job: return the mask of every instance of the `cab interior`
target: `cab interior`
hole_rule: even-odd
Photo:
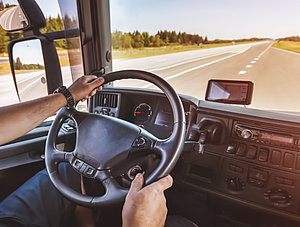
[[[168,212],[172,215],[178,215],[188,218],[200,226],[248,227],[252,226],[269,227],[273,226],[291,227],[300,225],[299,209],[300,205],[300,119],[299,114],[282,111],[273,111],[229,104],[208,101],[177,92],[183,108],[185,125],[182,147],[175,165],[169,170],[175,184],[166,193]],[[16,54],[13,50],[20,42],[31,40],[39,40],[43,53],[48,93],[52,93],[54,89],[64,83],[57,52],[53,49],[55,40],[67,39],[71,44],[74,39],[79,39],[82,70],[76,64],[72,65],[72,51],[68,52],[71,65],[71,74],[77,75],[81,73],[102,76],[114,71],[112,63],[110,9],[108,0],[90,0],[60,1],[61,11],[67,11],[68,4],[76,9],[79,24],[63,31],[41,34],[39,30],[44,24],[36,18],[43,18],[43,15],[28,13],[34,10],[40,13],[38,6],[34,0],[19,0],[30,26],[23,30],[23,37],[11,42],[8,48],[10,56]],[[151,86],[130,88],[116,86],[113,82],[104,86],[97,94],[88,101],[86,111],[93,115],[102,115],[111,118],[117,118],[139,127],[160,139],[166,139],[172,136],[174,124],[173,110],[167,95]],[[0,147],[0,179],[1,185],[0,200],[2,200],[37,172],[45,167],[45,144],[54,116],[22,137]],[[72,152],[76,144],[78,123],[71,119],[66,119],[59,130],[55,143],[57,149],[66,152]],[[93,207],[97,214],[96,221],[103,226],[121,226],[121,202],[109,206]],[[149,171],[147,177],[158,166],[163,158],[154,152],[142,159],[135,159],[126,166],[120,167],[115,174],[115,178],[126,175],[131,168],[137,165]],[[104,190],[100,183],[86,176],[85,181],[87,192],[93,195],[101,195]],[[259,43],[253,56],[264,51],[270,43]],[[13,73],[14,82],[18,90],[18,75]],[[121,187],[128,188],[128,183],[121,182]],[[204,93],[206,85],[201,84],[201,88]],[[11,57],[12,72],[15,66]],[[139,150],[148,153],[147,147]],[[113,130],[106,133],[114,135]],[[267,57],[267,52],[260,58]],[[185,84],[184,80],[178,83]],[[255,94],[255,82],[253,79]]]

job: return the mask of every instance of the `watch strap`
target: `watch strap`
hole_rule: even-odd
[[[71,108],[75,106],[75,101],[72,95],[68,89],[67,90],[66,86],[61,86],[57,88],[54,92],[55,93],[59,93],[63,94],[67,101],[67,105],[66,106],[67,108]]]

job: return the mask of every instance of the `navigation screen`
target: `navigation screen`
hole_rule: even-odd
[[[240,104],[247,105],[251,103],[252,92],[253,88],[253,83],[249,81],[235,81],[215,80],[210,80],[208,86],[206,96],[206,100],[211,101],[225,103]]]

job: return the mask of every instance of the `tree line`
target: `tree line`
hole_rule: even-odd
[[[68,28],[73,28],[77,27],[77,22],[75,19],[71,18],[67,15],[65,15],[63,20],[59,14],[57,17],[50,17],[46,18],[46,25],[44,28],[40,29],[41,33],[45,33],[64,30],[64,25]],[[16,32],[12,33],[10,32],[6,32],[0,25],[0,53],[7,53],[7,47],[9,42],[13,40],[18,38],[22,38],[23,36],[22,32]],[[68,47],[71,48],[76,48],[80,47],[78,41],[71,40],[65,41],[67,40],[57,40],[59,41],[55,41],[56,48],[57,47],[64,48],[64,49]],[[1,3],[0,1],[0,5],[1,7]]]
[[[0,11],[5,10],[3,9],[8,8],[12,6],[17,6],[15,5],[11,5],[8,3],[4,4],[3,1],[0,1]]]
[[[198,45],[202,43],[208,43],[207,37],[203,37],[197,34],[189,34],[185,32],[168,31],[166,30],[162,31],[158,31],[155,35],[151,35],[147,32],[140,32],[137,30],[133,32],[125,33],[117,30],[112,33],[112,45],[113,49],[128,49],[133,48],[154,47],[167,46],[175,44],[182,44],[191,45],[196,44]]]
[[[15,61],[14,59],[14,69],[17,70],[41,70],[46,68],[42,65],[38,64],[23,64],[18,56]]]
[[[287,37],[278,39],[278,41],[289,41],[300,42],[300,37],[298,36],[289,36],[291,37]]]
[[[254,38],[245,39],[227,40],[218,39],[212,40],[208,40],[207,36],[203,37],[198,34],[189,34],[185,32],[181,32],[162,30],[158,31],[155,35],[151,35],[147,32],[141,32],[137,30],[133,32],[124,33],[120,31],[116,30],[116,31],[112,32],[112,47],[117,50],[122,49],[140,48],[147,47],[155,47],[177,45],[195,45],[210,44],[227,43],[231,42],[235,42],[258,41],[266,39]]]

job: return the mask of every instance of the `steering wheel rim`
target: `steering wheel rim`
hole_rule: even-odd
[[[138,79],[150,82],[160,88],[166,96],[171,105],[174,123],[173,128],[173,132],[166,140],[159,139],[145,130],[133,124],[120,119],[106,116],[79,112],[74,109],[62,108],[56,116],[49,131],[46,143],[45,152],[45,160],[46,166],[50,179],[54,185],[64,196],[78,204],[85,206],[98,206],[109,205],[123,201],[128,192],[128,189],[121,187],[111,174],[112,167],[117,158],[112,155],[117,156],[119,160],[124,159],[133,151],[136,152],[141,148],[136,147],[137,143],[142,137],[145,141],[146,148],[159,154],[161,158],[160,162],[156,169],[145,179],[145,186],[165,176],[171,172],[181,154],[184,143],[186,124],[183,106],[180,99],[174,90],[167,82],[157,75],[148,72],[136,70],[125,70],[109,73],[102,76],[107,83],[123,79]],[[58,174],[58,164],[61,162],[67,162],[71,164],[74,169],[82,175],[100,180],[106,189],[106,193],[102,196],[91,196],[83,195],[73,190],[63,183]],[[57,151],[55,143],[59,130],[62,124],[68,117],[77,123],[77,136],[75,149],[71,152]],[[112,128],[116,135],[117,139],[107,133],[105,127]],[[98,151],[98,147],[104,145],[109,152],[105,151]],[[85,142],[88,137],[97,139],[91,143]],[[94,131],[101,135],[102,141],[96,138]],[[88,175],[89,170],[92,174]],[[112,143],[111,140],[117,140]],[[102,162],[98,159],[104,159]]]

